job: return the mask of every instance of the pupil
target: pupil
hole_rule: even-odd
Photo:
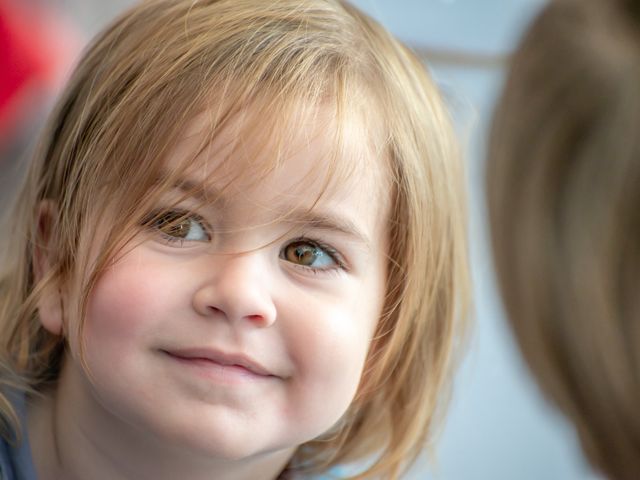
[[[287,258],[292,262],[301,264],[306,266],[310,266],[314,263],[318,256],[318,252],[316,248],[312,246],[303,244],[303,245],[297,244],[299,245],[293,245],[289,248]]]

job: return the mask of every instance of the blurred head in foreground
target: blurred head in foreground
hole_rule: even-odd
[[[640,416],[636,413],[640,400],[640,140],[640,1],[561,0],[551,2],[534,22],[514,56],[494,121],[486,176],[493,246],[498,276],[508,316],[525,357],[544,390],[576,425],[584,451],[594,466],[611,478],[632,479],[640,473]]]

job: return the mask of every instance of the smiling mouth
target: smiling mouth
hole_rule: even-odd
[[[188,368],[195,368],[199,373],[212,380],[234,381],[257,380],[275,378],[279,378],[256,362],[246,356],[233,354],[228,354],[216,351],[203,349],[191,349],[187,350],[161,350],[164,354],[174,361]]]

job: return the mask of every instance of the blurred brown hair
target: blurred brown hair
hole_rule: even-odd
[[[532,25],[515,55],[493,125],[487,172],[487,186],[494,255],[507,313],[524,355],[543,388],[575,424],[584,450],[593,465],[611,478],[624,479],[638,478],[640,467],[640,327],[640,113],[640,2],[601,0],[560,0],[551,2]]]

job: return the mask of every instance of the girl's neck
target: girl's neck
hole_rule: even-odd
[[[198,455],[161,444],[156,438],[112,416],[96,402],[86,401],[86,395],[79,395],[81,389],[88,386],[73,385],[62,374],[56,390],[47,391],[45,397],[32,399],[27,406],[28,421],[26,426],[38,478],[42,480],[79,480],[89,478],[97,480],[159,480],[181,478],[187,480],[258,480],[275,480],[287,463],[293,452],[288,450],[237,461],[214,459]]]

